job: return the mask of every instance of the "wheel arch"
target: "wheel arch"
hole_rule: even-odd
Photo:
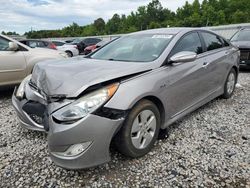
[[[231,68],[235,70],[236,74],[236,83],[238,80],[239,70],[235,65]]]
[[[134,104],[132,108],[138,103],[142,100],[148,100],[155,104],[157,107],[160,113],[161,121],[161,125],[160,127],[162,128],[165,122],[165,108],[161,100],[157,97],[152,95],[147,95],[149,96],[145,96],[139,100]]]
[[[71,50],[65,50],[66,54],[68,51],[72,56],[73,58],[74,54]]]

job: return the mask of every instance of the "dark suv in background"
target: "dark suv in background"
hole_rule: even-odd
[[[79,39],[80,38],[76,39],[69,44],[77,45],[78,49],[80,53],[83,53],[85,48],[89,46],[94,45],[100,42],[101,41],[102,41],[101,39],[97,38],[89,38]]]
[[[241,67],[250,67],[250,29],[242,29],[238,31],[231,39],[232,44],[233,44],[239,48],[240,50],[241,55],[240,56],[240,63]]]

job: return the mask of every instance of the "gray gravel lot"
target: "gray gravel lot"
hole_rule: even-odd
[[[217,99],[213,101],[171,126],[169,130],[169,136],[162,134],[155,147],[148,155],[139,159],[129,159],[124,157],[112,149],[112,162],[98,167],[79,171],[68,171],[54,165],[48,156],[46,137],[45,133],[34,132],[26,130],[18,126],[18,120],[11,104],[11,91],[0,91],[0,187],[81,187],[85,186],[94,187],[250,187],[250,71],[240,74],[239,82],[242,86],[237,89],[234,96],[230,100]]]

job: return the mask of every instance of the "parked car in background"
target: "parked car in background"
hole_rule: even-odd
[[[111,41],[102,41],[98,43],[87,47],[85,48],[83,54],[86,55],[92,52],[101,47],[110,42]]]
[[[89,46],[94,45],[101,41],[101,39],[97,38],[84,38],[82,39],[78,38],[76,39],[72,42],[68,44],[75,45],[77,45],[80,55],[82,53],[84,53],[84,49]]]
[[[239,50],[228,42],[222,37],[210,31],[192,28],[168,28],[143,31],[126,35],[114,41],[86,57],[40,63],[35,66],[32,76],[26,77],[11,99],[20,119],[21,125],[30,129],[48,132],[48,145],[51,158],[58,165],[68,169],[77,169],[86,168],[102,164],[110,160],[109,150],[112,139],[118,150],[124,155],[135,158],[143,156],[151,150],[158,136],[160,129],[166,129],[169,125],[215,98],[219,96],[228,99],[233,95],[238,76],[239,60]]]
[[[241,54],[240,57],[240,66],[243,67],[250,67],[250,29],[242,29],[238,31],[231,39],[232,44],[233,44],[239,48]]]
[[[65,42],[61,41],[53,41],[51,42],[57,46],[56,48],[59,50],[63,51],[68,54],[69,57],[71,57],[79,55],[79,51],[77,45],[69,45]]]
[[[30,39],[24,39],[26,40],[22,40],[18,41],[30,47],[31,48],[38,48],[36,47],[43,48],[47,48],[56,50],[57,49],[55,44],[49,41],[42,40]]]
[[[32,71],[35,64],[41,61],[52,59],[60,59],[68,57],[66,56],[68,55],[63,52],[58,51],[54,50],[37,48],[31,48],[17,41],[6,36],[0,34],[0,86],[7,85],[17,84],[21,82],[27,75],[31,74]]]
[[[66,42],[62,41],[58,41],[52,40],[51,42],[57,46],[57,47],[62,46],[66,44]]]

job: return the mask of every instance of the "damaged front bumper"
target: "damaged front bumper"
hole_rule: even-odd
[[[12,102],[20,121],[21,126],[28,129],[48,132],[48,146],[50,155],[55,164],[64,168],[71,169],[81,169],[96,166],[108,162],[110,159],[109,149],[111,140],[122,124],[125,117],[118,115],[112,116],[108,113],[100,114],[101,112],[94,114],[89,114],[82,119],[71,124],[65,124],[57,122],[53,119],[52,114],[58,109],[72,102],[73,101],[64,101],[47,104],[41,96],[37,95],[28,83],[25,88],[25,96],[21,99],[17,98],[14,91]]]
[[[69,169],[81,169],[96,166],[110,161],[110,156],[109,151],[110,143],[112,139],[115,134],[119,129],[124,119],[113,120],[102,117],[95,115],[89,114],[87,117],[74,124],[68,125],[64,125],[53,123],[50,129],[48,137],[49,147],[49,152],[50,150],[52,160],[59,166]],[[67,156],[58,155],[58,153],[65,153],[70,147],[82,143],[90,143],[90,145],[83,151],[75,156]],[[49,120],[52,122],[52,119]]]
[[[17,114],[20,121],[20,125],[25,128],[32,130],[40,131],[44,132],[45,130],[44,126],[42,123],[42,117],[38,115],[41,115],[41,111],[45,109],[45,105],[42,104],[37,102],[29,101],[27,98],[19,99],[15,96],[16,90],[16,88],[12,97],[12,103],[15,110]],[[29,109],[28,106],[29,107],[31,103],[36,104],[36,109]],[[33,110],[33,113],[27,113],[24,109],[28,109],[28,111],[31,112]]]

